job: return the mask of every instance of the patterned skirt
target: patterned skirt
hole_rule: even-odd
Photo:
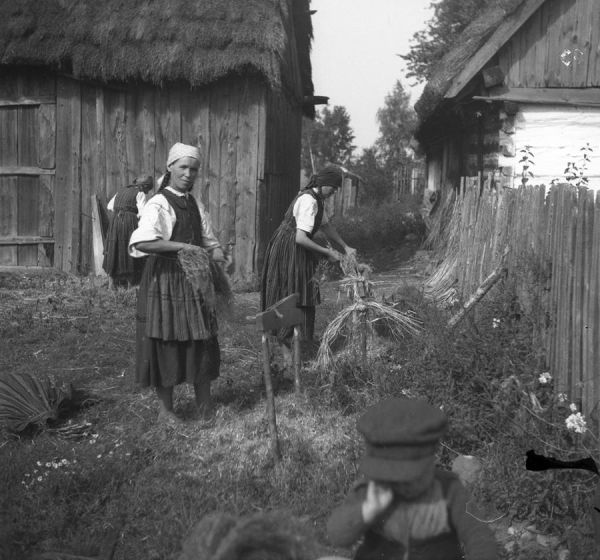
[[[194,289],[187,279],[176,258],[168,256],[151,255],[146,265],[139,290],[136,319],[136,381],[143,387],[170,387],[183,382],[193,383],[218,378],[220,365],[220,353],[217,335],[218,329],[215,311],[208,308],[200,291]]]
[[[107,234],[106,246],[103,264],[104,269],[110,277],[116,280],[127,281],[135,285],[139,284],[143,270],[146,258],[133,258],[129,256],[128,251],[129,240],[133,231],[137,228],[138,222],[137,214],[126,211],[119,211],[111,220]]]
[[[280,300],[295,293],[299,294],[298,307],[313,307],[320,303],[320,294],[318,282],[315,277],[318,260],[316,255],[296,243],[296,230],[289,225],[284,223],[276,231],[266,250],[261,283],[261,306],[263,310]]]

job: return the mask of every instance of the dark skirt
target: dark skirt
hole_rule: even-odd
[[[320,303],[320,294],[318,282],[315,276],[318,263],[318,258],[315,254],[296,243],[296,230],[284,222],[276,231],[266,250],[265,258],[262,275],[261,292],[261,305],[263,310],[280,300],[295,293],[299,294],[298,307],[313,307]]]
[[[139,284],[146,259],[144,258],[133,258],[129,256],[128,249],[129,240],[133,231],[137,228],[138,222],[137,214],[127,211],[118,211],[111,220],[107,234],[105,254],[104,256],[103,267],[109,276],[118,282],[128,282],[135,285]]]
[[[143,387],[170,387],[183,382],[194,383],[219,377],[220,353],[217,335],[218,329],[215,311],[207,306],[201,293],[188,282],[176,258],[151,255],[146,265],[139,290],[136,319],[136,381]]]

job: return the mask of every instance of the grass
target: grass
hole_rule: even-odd
[[[422,335],[389,345],[383,339],[367,370],[348,364],[339,369],[335,386],[327,385],[327,375],[307,366],[302,373],[307,398],[296,400],[291,380],[279,373],[275,379],[277,417],[283,456],[282,464],[274,465],[269,452],[259,335],[245,318],[258,312],[257,293],[238,293],[229,321],[221,321],[222,375],[213,385],[218,411],[214,428],[202,429],[193,419],[193,390],[185,385],[176,390],[176,407],[187,421],[175,430],[156,425],[157,401],[151,390],[139,391],[133,384],[135,291],[113,291],[88,279],[59,276],[0,276],[0,370],[47,375],[96,397],[97,403],[78,412],[72,421],[87,426],[79,438],[65,438],[48,430],[16,437],[4,432],[0,439],[0,493],[4,501],[0,514],[0,558],[28,559],[38,552],[56,551],[85,556],[96,555],[111,530],[119,536],[114,559],[175,559],[187,531],[206,513],[220,510],[239,515],[283,507],[308,524],[325,544],[324,526],[331,509],[341,501],[355,478],[362,445],[354,424],[365,407],[386,395],[424,396],[447,411],[452,424],[439,458],[447,467],[458,452],[478,456],[485,466],[483,480],[474,490],[489,520],[503,516],[493,527],[506,538],[508,523],[527,522],[542,532],[558,534],[575,559],[591,559],[589,500],[593,478],[579,471],[529,472],[524,469],[526,449],[567,458],[584,456],[594,443],[587,435],[574,435],[564,429],[564,411],[550,388],[538,384],[539,356],[531,342],[526,318],[515,321],[508,313],[501,287],[453,332],[445,328],[447,314],[413,296],[401,304],[416,313],[423,325]],[[336,302],[336,282],[324,286],[325,303],[317,311],[317,333],[321,333],[346,302]],[[517,545],[506,559],[555,558],[553,549],[542,554]],[[535,393],[544,411],[533,410],[529,394]]]

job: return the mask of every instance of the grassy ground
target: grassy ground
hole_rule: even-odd
[[[522,402],[500,385],[511,373],[525,377],[535,358],[526,337],[517,334],[514,325],[491,330],[492,318],[482,314],[479,323],[469,322],[461,331],[450,333],[442,328],[443,315],[420,302],[416,308],[425,328],[422,338],[379,347],[369,372],[342,366],[335,387],[328,386],[329,378],[308,367],[302,372],[307,398],[296,400],[290,379],[278,374],[275,385],[283,462],[274,466],[269,452],[260,356],[260,336],[246,318],[259,310],[257,293],[238,293],[234,315],[221,323],[222,375],[214,384],[217,413],[215,426],[204,430],[194,418],[193,395],[189,387],[178,387],[175,407],[187,421],[175,430],[156,424],[157,402],[151,391],[140,391],[133,384],[135,291],[113,291],[89,278],[0,275],[0,370],[49,374],[59,382],[69,382],[97,399],[71,419],[73,423],[87,426],[79,438],[69,439],[48,431],[19,438],[3,433],[0,440],[0,495],[4,501],[0,514],[0,558],[27,559],[40,552],[57,551],[86,556],[98,555],[106,536],[115,531],[119,538],[114,559],[144,560],[176,558],[182,537],[205,513],[217,510],[243,514],[283,507],[304,520],[324,543],[324,523],[333,506],[340,501],[355,478],[362,443],[355,429],[356,415],[384,394],[420,394],[443,406],[454,423],[439,460],[447,466],[457,451],[483,457],[487,475],[476,495],[487,505],[489,519],[501,516],[497,531],[505,532],[511,519],[535,520],[543,533],[559,533],[576,558],[590,558],[589,518],[584,513],[587,479],[579,473],[547,476],[525,472],[521,465],[528,444],[536,444],[548,434],[515,432],[508,422]],[[335,281],[325,285],[325,303],[318,309],[318,334],[339,309]],[[517,545],[510,558],[554,558],[554,550],[537,556]],[[545,486],[551,494],[537,499]],[[502,309],[488,310],[496,318]]]

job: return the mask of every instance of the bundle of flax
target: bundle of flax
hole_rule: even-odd
[[[210,259],[206,250],[201,247],[193,245],[189,245],[177,252],[178,260],[184,272],[187,279],[195,290],[200,291],[208,307],[214,309],[216,304],[215,291],[211,272]]]
[[[406,313],[373,298],[373,284],[368,277],[372,271],[368,265],[359,263],[354,255],[344,255],[340,260],[340,265],[345,276],[342,280],[341,287],[345,288],[350,299],[351,303],[340,312],[327,327],[323,335],[317,355],[316,366],[322,371],[330,370],[330,380],[334,379],[335,364],[333,347],[341,345],[360,354],[359,358],[363,366],[367,365],[368,354],[367,349],[369,339],[373,337],[373,326],[377,324],[382,327],[380,331],[386,332],[390,338],[397,339],[407,334],[418,334],[420,325],[412,313]]]

